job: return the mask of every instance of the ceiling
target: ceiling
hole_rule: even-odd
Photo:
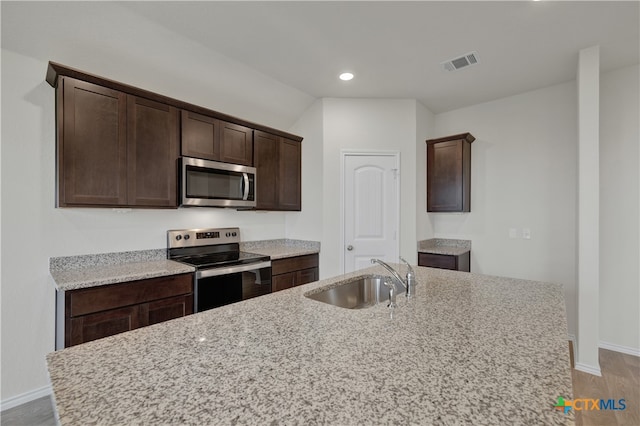
[[[487,2],[483,1],[339,2],[320,1],[242,2],[125,2],[121,5],[137,14],[314,97],[416,98],[435,114],[576,79],[579,50],[600,44],[601,68],[604,72],[640,62],[640,3],[636,1],[615,2],[611,1],[511,1]],[[479,64],[453,72],[444,71],[440,63],[471,51],[477,51]],[[339,81],[337,75],[347,69],[357,76],[350,82]]]

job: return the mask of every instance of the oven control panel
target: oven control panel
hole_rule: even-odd
[[[208,229],[197,229],[171,230],[167,231],[167,238],[168,248],[179,248],[200,246],[220,244],[236,243],[240,243],[240,232],[239,228],[210,228]]]

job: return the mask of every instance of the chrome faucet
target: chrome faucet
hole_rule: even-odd
[[[405,277],[406,283],[407,297],[412,297],[415,293],[415,286],[416,284],[414,271],[411,265],[404,258],[400,256],[399,259],[406,264],[408,269]]]
[[[401,257],[399,258],[408,265],[408,271],[405,279],[402,278],[395,269],[380,259],[371,259],[371,263],[378,263],[390,272],[395,281],[405,288],[406,293],[405,294],[407,298],[412,297],[415,291],[415,275],[413,269],[406,260]],[[388,306],[392,308],[396,306],[395,300],[396,294],[396,287],[392,283],[388,283],[386,279],[383,283],[390,289],[390,301]]]

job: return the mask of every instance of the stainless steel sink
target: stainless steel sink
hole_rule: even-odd
[[[383,280],[386,278],[391,282],[390,278],[374,275],[368,275],[354,278],[341,285],[315,293],[304,295],[308,298],[336,306],[351,309],[361,309],[370,307],[382,302],[387,303],[389,299],[389,289],[383,284]],[[405,289],[398,289],[398,293],[403,293]]]

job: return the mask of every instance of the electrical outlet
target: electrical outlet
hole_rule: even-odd
[[[509,231],[509,238],[512,239],[516,239],[517,237],[517,229],[515,228],[510,228]]]
[[[522,231],[522,238],[525,239],[531,239],[531,232],[530,228],[523,228]]]

